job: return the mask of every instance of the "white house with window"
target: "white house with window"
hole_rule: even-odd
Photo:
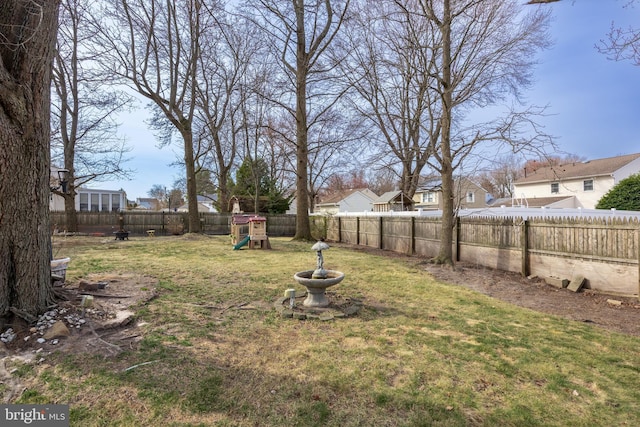
[[[77,193],[75,198],[76,210],[82,212],[90,211],[93,212],[99,212],[110,211],[115,212],[126,209],[127,203],[126,194],[124,190],[109,190],[82,188],[75,189]]]
[[[127,209],[127,202],[126,193],[123,189],[117,190],[113,190],[91,189],[83,187],[79,187],[75,189],[76,193],[75,200],[75,209],[79,212],[85,212],[90,211],[94,212],[111,211],[115,212]],[[49,205],[51,211],[65,211],[65,206],[63,197],[52,192]],[[59,184],[55,178],[61,169],[55,166],[51,166],[50,177],[50,184],[53,189]]]
[[[554,201],[546,207],[550,207],[593,209],[601,198],[605,194],[621,180],[629,176],[640,172],[640,153],[580,162],[573,162],[566,164],[542,167],[532,171],[525,171],[525,176],[514,182],[514,194],[517,199],[527,201],[529,206],[538,206],[537,199]]]
[[[81,188],[76,188],[75,205],[76,212],[104,212],[111,211],[115,212],[125,210],[127,206],[126,192],[123,190],[109,190]],[[64,211],[64,202],[63,197],[53,194],[50,203],[50,210],[55,211]]]

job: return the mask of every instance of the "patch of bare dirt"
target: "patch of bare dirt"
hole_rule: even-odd
[[[58,305],[40,317],[36,325],[24,326],[17,326],[14,331],[16,336],[12,341],[4,345],[4,352],[41,354],[56,350],[78,353],[95,353],[107,355],[113,355],[128,348],[141,337],[135,332],[136,326],[133,321],[136,307],[156,297],[157,280],[151,277],[135,274],[98,274],[88,276],[77,282],[67,282],[61,287],[54,287],[55,291],[60,300]],[[60,328],[60,332],[52,332],[56,328]],[[0,355],[3,350],[0,345]]]
[[[157,279],[137,274],[129,274],[105,275],[90,275],[77,283],[68,282],[62,287],[53,288],[61,300],[57,306],[41,316],[35,325],[13,325],[13,339],[6,343],[0,342],[0,389],[0,397],[3,403],[9,403],[19,396],[29,385],[25,383],[14,373],[20,363],[39,364],[46,366],[48,354],[55,351],[113,356],[125,350],[133,348],[142,337],[138,324],[134,321],[135,309],[156,296]]]
[[[587,323],[609,330],[636,336],[640,336],[640,300],[636,297],[626,297],[602,294],[586,289],[576,293],[566,289],[560,289],[546,283],[540,278],[526,278],[517,273],[506,272],[466,263],[457,263],[455,269],[430,263],[423,258],[411,257],[389,251],[342,245],[357,250],[361,250],[386,256],[403,258],[428,272],[439,281],[469,288],[494,298],[536,311],[560,316],[573,320]]]

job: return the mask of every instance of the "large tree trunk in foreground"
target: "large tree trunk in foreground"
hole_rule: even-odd
[[[0,5],[0,154],[0,316],[5,316],[12,311],[28,318],[44,311],[53,300],[50,279],[50,219],[49,215],[50,133],[50,76],[57,25],[58,0],[3,0]]]

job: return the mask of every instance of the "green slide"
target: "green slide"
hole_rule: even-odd
[[[247,236],[235,245],[233,246],[233,250],[237,250],[246,245],[247,245],[250,240],[250,235],[247,235]]]

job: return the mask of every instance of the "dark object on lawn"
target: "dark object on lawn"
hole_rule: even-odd
[[[128,240],[128,238],[129,232],[124,230],[121,230],[114,232],[115,236],[115,240]]]

